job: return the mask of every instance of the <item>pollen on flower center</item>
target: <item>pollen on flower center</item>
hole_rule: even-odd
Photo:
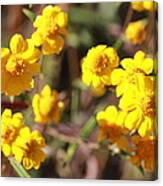
[[[26,151],[25,149],[26,156],[32,156],[33,152],[35,152],[35,151],[37,147],[37,143],[36,145],[35,141],[31,140],[27,142],[26,143]]]
[[[93,69],[94,73],[96,73],[97,75],[101,75],[105,72],[104,71],[108,66],[109,59],[108,58],[106,54],[103,54],[101,55],[97,58],[96,63],[94,67],[94,71]]]
[[[12,74],[10,75],[15,75],[13,76],[17,75],[18,76],[22,74],[23,73],[26,66],[23,59],[20,58],[16,56],[12,55],[9,59],[6,65],[6,70]]]
[[[6,142],[10,143],[14,140],[16,136],[16,132],[14,128],[10,128],[8,127],[6,131],[2,136],[2,138],[4,138]]]
[[[144,115],[151,117],[155,116],[154,115],[154,109],[155,105],[154,100],[154,96],[148,96],[142,99],[142,107],[144,108],[142,108]]]
[[[136,78],[134,73],[133,72],[129,72],[127,76],[127,79],[129,83],[136,84]]]

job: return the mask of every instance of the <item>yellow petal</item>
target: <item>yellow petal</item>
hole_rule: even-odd
[[[31,169],[33,166],[33,164],[31,159],[26,157],[24,157],[22,162],[24,167],[26,167],[24,168],[28,170]]]
[[[139,133],[141,137],[144,137],[147,133],[148,135],[148,131],[149,133],[152,129],[152,126],[153,124],[150,118],[146,117],[145,118],[143,122],[142,122],[138,130],[138,134]]]
[[[153,59],[149,58],[146,58],[146,59],[142,61],[141,68],[147,75],[151,73],[152,73],[153,69]]]
[[[113,70],[113,72],[111,74],[111,81],[112,85],[117,85],[121,83],[119,82],[122,82],[125,77],[126,73],[123,69],[118,68],[118,69]]]
[[[7,157],[11,155],[11,149],[10,145],[6,144],[2,144],[2,150],[5,156]]]
[[[106,109],[107,120],[111,123],[114,124],[112,123],[116,123],[116,121],[118,113],[117,108],[114,106],[108,106]]]
[[[2,119],[6,117],[9,117],[9,119],[12,115],[12,111],[10,109],[6,109],[3,111],[2,118]]]
[[[40,26],[41,26],[42,22],[42,16],[38,15],[35,20],[33,24],[34,27],[36,28]]]
[[[66,13],[62,12],[61,12],[56,16],[55,20],[56,19],[57,24],[61,27],[66,27],[67,26],[68,18]]]
[[[125,92],[125,96],[124,94],[120,100],[119,105],[119,107],[123,110],[129,111],[135,108],[137,104],[137,102],[136,98],[132,95],[134,93],[130,93],[129,89],[128,92]]]
[[[10,47],[13,54],[15,54],[20,53],[25,51],[23,50],[25,50],[27,46],[27,42],[24,40],[23,36],[19,34],[16,34],[11,38],[10,43]]]
[[[138,109],[134,109],[136,110],[132,111],[129,113],[128,114],[126,117],[125,121],[125,125],[124,126],[130,130],[134,130],[135,129],[136,131],[138,124],[139,126],[142,116],[139,110]]]
[[[123,111],[119,111],[116,121],[116,124],[120,126],[124,125],[124,122],[127,115],[127,112]]]
[[[25,127],[21,129],[20,132],[20,136],[26,139],[28,139],[30,136],[30,129],[27,127]]]
[[[116,96],[119,97],[124,93],[128,86],[127,87],[128,84],[124,82],[120,83],[116,88]]]
[[[122,67],[127,70],[129,69],[133,69],[133,61],[134,63],[133,59],[129,58],[126,58],[122,60],[121,63]]]
[[[12,149],[13,153],[15,157],[16,161],[21,162],[24,154],[22,149],[14,145],[13,144]]]
[[[10,52],[8,48],[2,48],[1,51],[1,58],[4,59],[8,58],[10,54]]]
[[[52,93],[51,89],[49,85],[46,85],[41,92],[41,95],[46,96],[50,96]]]
[[[34,43],[33,43],[32,39],[28,39],[27,41],[28,45],[27,49],[26,49],[24,53],[23,51],[22,58],[27,61],[29,62],[27,63],[32,63],[30,64],[37,62],[40,58],[41,54],[40,50],[39,50],[34,47]]]
[[[143,51],[139,51],[135,53],[137,54],[134,55],[134,60],[137,61],[143,61],[145,57],[145,53]]]
[[[42,34],[37,31],[35,31],[32,35],[32,40],[34,43],[34,45],[38,47],[43,44],[44,41],[43,38]]]
[[[63,48],[64,44],[64,41],[62,37],[58,35],[59,36],[55,36],[52,38],[47,38],[44,42],[42,47],[42,51],[44,55],[57,54],[59,54]]]

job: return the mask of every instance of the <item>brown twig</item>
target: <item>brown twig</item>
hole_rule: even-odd
[[[124,24],[123,23],[122,33],[124,33],[126,28],[128,24],[131,20],[133,14],[133,10],[131,6],[132,5],[130,5],[127,12]]]
[[[87,143],[85,142],[80,138],[79,138],[72,136],[68,136],[64,134],[59,133],[56,129],[52,128],[47,128],[46,131],[47,134],[53,137],[61,140],[62,141],[69,143],[81,145],[83,144],[87,146],[88,148],[93,149],[99,149],[99,145],[98,143],[90,142]]]

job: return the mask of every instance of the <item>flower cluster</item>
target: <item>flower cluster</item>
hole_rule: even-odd
[[[23,38],[22,34],[17,34],[13,35],[10,41],[9,48],[1,48],[2,68],[2,91],[5,95],[12,96],[16,96],[20,95],[24,91],[29,90],[34,87],[34,83],[33,76],[37,75],[40,71],[40,64],[38,63],[42,54],[44,55],[55,54],[59,54],[63,48],[64,44],[64,40],[62,36],[66,34],[66,28],[68,20],[67,13],[63,12],[58,6],[48,6],[43,9],[43,15],[37,16],[33,26],[38,29],[32,34],[31,38],[27,39]],[[42,49],[40,52],[40,46]]]
[[[1,48],[2,76],[2,91],[5,95],[13,97],[14,96],[19,96],[22,92],[31,90],[34,86],[34,76],[40,72],[40,60],[42,55],[59,54],[63,48],[64,44],[63,36],[67,33],[66,29],[68,20],[67,14],[58,6],[46,6],[43,10],[42,15],[37,16],[33,24],[36,29],[30,38],[26,39],[20,34],[15,34],[10,38],[9,48]],[[32,168],[38,169],[45,158],[45,154],[43,150],[45,146],[45,139],[38,130],[32,131],[24,124],[23,114],[19,113],[12,114],[12,110],[6,108],[2,114],[2,151],[6,157],[13,157],[28,170]],[[35,121],[39,123],[46,123],[53,122],[57,123],[60,119],[64,104],[60,99],[58,91],[52,90],[47,84],[39,95],[39,93],[34,95],[32,104],[35,116]]]
[[[114,94],[117,101],[115,105],[109,103],[105,109],[96,113],[98,109],[95,112],[96,121],[93,117],[95,122],[91,121],[80,134],[81,138],[84,136],[82,132],[93,128],[96,122],[99,130],[98,137],[98,142],[105,141],[110,145],[117,148],[119,152],[125,152],[130,157],[130,161],[137,166],[141,166],[148,171],[153,171],[155,167],[155,153],[157,145],[157,136],[155,132],[156,121],[155,84],[156,82],[154,69],[155,61],[151,56],[140,50],[136,51],[133,57],[128,57],[120,58],[116,49],[110,46],[100,44],[89,49],[86,55],[82,60],[81,65],[82,76],[81,78],[84,84],[89,87],[92,93],[97,96],[101,96],[105,94],[108,90]],[[34,78],[40,72],[41,62],[41,55],[59,54],[63,50],[64,44],[64,37],[67,33],[68,15],[58,6],[50,6],[45,7],[40,15],[38,15],[33,23],[34,31],[29,39],[25,39],[21,34],[15,34],[11,37],[9,47],[1,49],[2,65],[2,92],[9,97],[18,96],[25,91],[31,90],[34,86]],[[28,170],[33,169],[39,169],[46,156],[44,149],[46,146],[45,139],[41,133],[37,130],[33,131],[25,124],[23,114],[19,112],[12,114],[11,109],[4,109],[1,117],[2,135],[2,143],[1,145],[3,154],[8,158],[13,158],[20,163]],[[62,117],[62,113],[65,106],[63,99],[58,91],[53,89],[46,83],[42,90],[38,92],[39,87],[33,91],[32,98],[32,106],[34,117],[35,125],[42,129],[46,135],[47,127],[52,127],[46,124],[59,123]],[[126,39],[135,45],[141,45],[146,39],[148,22],[143,19],[128,24],[124,34]],[[133,9],[139,11],[155,11],[155,6],[154,2],[136,2],[130,3]],[[79,93],[72,102],[72,110],[79,109],[74,107],[78,107],[78,101],[80,104]],[[97,101],[107,97],[103,96]],[[86,131],[87,137],[90,133]]]
[[[49,5],[43,9],[42,15],[37,16],[36,20],[34,21],[33,25],[36,29],[36,30],[32,35],[32,39],[36,47],[42,46],[42,51],[44,55],[55,54],[59,54],[63,48],[64,44],[63,36],[66,34],[66,30],[68,19],[67,14],[60,9],[60,7],[56,6],[51,6]]]
[[[2,150],[5,156],[10,157],[15,157],[15,158],[18,162],[22,163],[25,168],[28,169],[34,168],[37,169],[40,167],[41,162],[43,162],[45,158],[45,154],[43,150],[45,146],[45,142],[44,138],[39,131],[36,130],[31,132],[29,128],[24,123],[23,115],[20,113],[16,113],[12,115],[12,111],[9,109],[5,109],[3,113],[2,114],[1,124],[2,128]]]
[[[131,152],[132,151],[133,156],[131,157],[132,161],[135,160],[136,164],[140,164],[147,170],[151,171],[152,166],[154,169],[153,163],[155,158],[154,152],[150,152],[150,158],[147,154],[149,150],[144,151],[144,144],[156,144],[155,131],[154,125],[155,113],[155,100],[154,96],[155,86],[155,79],[152,75],[154,62],[152,58],[146,57],[145,53],[141,51],[137,51],[134,58],[125,58],[120,61],[121,69],[120,67],[116,68],[112,71],[110,75],[111,79],[111,85],[116,86],[116,96],[120,98],[119,102],[118,109],[114,106],[108,106],[105,111],[102,111],[97,114],[96,119],[99,126],[99,141],[107,139],[111,141],[112,143],[118,145],[119,149]],[[128,140],[129,138],[133,138],[134,135],[138,136],[136,144],[132,140]],[[153,151],[153,145],[147,147]],[[134,148],[130,146],[132,142]],[[152,164],[150,165],[149,160]],[[142,140],[144,142],[141,144]],[[141,156],[139,156],[142,151]]]
[[[126,40],[130,42],[134,45],[141,45],[147,38],[147,31],[149,23],[146,18],[142,18],[144,19],[133,21],[135,22],[129,22],[126,28],[125,32],[125,36]],[[156,10],[156,3],[152,1],[141,1],[137,2],[132,2],[131,5],[132,9],[137,11],[140,12],[145,11],[154,12],[152,11]]]
[[[132,2],[131,5],[133,9],[139,12],[146,11],[154,11],[156,8],[156,4],[153,0],[151,1],[142,1]]]

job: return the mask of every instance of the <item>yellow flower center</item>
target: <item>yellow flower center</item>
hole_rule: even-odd
[[[137,80],[134,72],[133,71],[129,71],[131,72],[128,72],[127,77],[127,81],[132,84],[136,84],[137,82]]]
[[[99,56],[96,61],[96,64],[95,64],[93,72],[98,75],[103,75],[105,70],[108,66],[109,59],[108,58],[106,54],[103,54]]]
[[[142,74],[144,74],[143,70],[137,68],[135,69],[128,70],[127,78],[126,78],[128,82],[133,84],[137,84],[137,75]]]
[[[26,67],[26,65],[23,59],[16,55],[12,55],[9,59],[6,65],[6,70],[12,74],[10,75],[15,75],[13,76],[17,75],[17,76],[21,75],[24,71]]]
[[[55,22],[54,16],[49,16],[45,19],[43,20],[45,20],[43,28],[44,30],[43,29],[44,34],[47,34],[47,36],[52,35],[54,35],[56,32],[57,34],[57,32],[59,28],[57,24]]]

